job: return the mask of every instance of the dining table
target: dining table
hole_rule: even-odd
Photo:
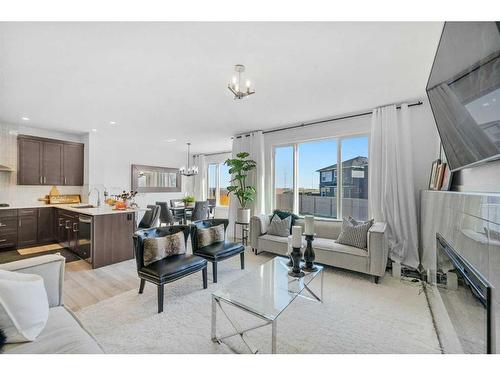
[[[181,213],[183,218],[182,220],[182,224],[186,224],[187,222],[187,213],[193,211],[195,206],[193,205],[188,205],[186,206],[182,205],[184,206],[170,207],[169,208],[172,212],[174,216],[174,217],[178,217],[177,213]],[[215,205],[208,205],[209,211],[209,212],[213,212],[213,210],[215,207]]]

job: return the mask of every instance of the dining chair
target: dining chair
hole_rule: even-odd
[[[185,207],[185,205],[182,199],[171,199],[170,202],[170,207],[172,208]],[[184,220],[184,211],[176,210],[177,211],[172,211],[173,215],[175,221],[183,222]]]
[[[193,211],[189,214],[188,218],[192,221],[204,220],[208,219],[208,213],[209,215],[208,206],[208,201],[196,201],[195,204]]]
[[[216,199],[214,198],[212,199],[208,199],[209,211],[209,217],[212,218],[214,217],[214,213],[216,204]]]
[[[159,219],[160,213],[160,206],[156,205],[146,205],[149,210],[145,213],[138,226],[138,229],[146,229],[150,228],[155,227]]]
[[[169,207],[167,202],[156,202],[156,205],[160,206],[160,226],[164,223],[167,225],[174,225],[176,221],[172,212]]]

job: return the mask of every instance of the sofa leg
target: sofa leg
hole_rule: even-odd
[[[203,285],[203,289],[207,289],[207,266],[205,266],[202,270]]]
[[[145,285],[145,281],[144,279],[140,279],[140,283],[139,294],[142,294],[144,290]]]
[[[377,284],[379,283],[379,276],[374,276],[374,283]]]
[[[158,313],[162,313],[163,312],[164,296],[164,284],[160,284],[162,285],[158,285]]]
[[[240,253],[240,257],[241,269],[243,270],[245,266],[245,256],[244,252],[242,252]]]
[[[217,262],[213,262],[212,264],[213,274],[213,283],[217,283]]]

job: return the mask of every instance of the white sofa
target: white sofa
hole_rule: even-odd
[[[376,222],[369,230],[367,241],[368,246],[366,250],[342,244],[336,242],[341,230],[342,221],[316,220],[315,225],[316,236],[312,244],[315,254],[315,261],[318,263],[351,270],[374,276],[374,280],[377,284],[380,277],[384,275],[387,263],[388,249],[385,239],[386,223]],[[256,254],[263,251],[285,256],[288,251],[288,238],[267,234],[267,230],[272,215],[260,215],[251,217],[250,228],[250,244]],[[304,227],[304,219],[298,219],[294,224]]]
[[[104,353],[102,349],[96,341],[82,326],[78,320],[63,304],[63,290],[65,258],[56,254],[31,258],[4,264],[0,264],[0,269],[5,270],[39,275],[43,278],[49,302],[49,317],[45,327],[38,337],[32,342],[28,342],[16,344],[7,344],[4,348],[4,353],[9,354],[90,354]]]

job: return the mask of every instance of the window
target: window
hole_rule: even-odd
[[[287,146],[283,147],[275,147],[275,154],[274,158],[275,162],[274,166],[275,204],[276,209],[291,211],[293,210],[294,192],[293,186],[294,184],[293,180],[294,158],[294,146]]]
[[[230,184],[231,176],[229,173],[229,167],[228,167],[222,163],[218,164],[208,164],[208,199],[216,199],[216,206],[229,206],[229,196],[227,196],[227,188]]]
[[[300,215],[312,214],[317,217],[335,219],[347,216],[351,216],[360,220],[368,220],[368,135],[313,141],[284,146],[274,147],[274,168],[275,208],[292,211]]]

